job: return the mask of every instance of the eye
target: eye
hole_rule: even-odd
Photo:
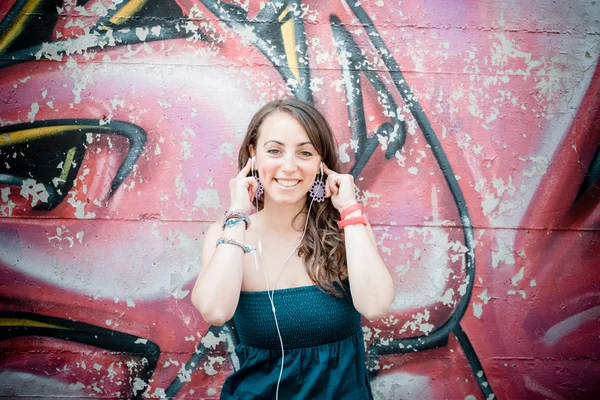
[[[273,154],[278,154],[281,152],[277,149],[270,149],[266,151],[268,152],[266,153]]]
[[[309,157],[313,155],[311,152],[307,151],[302,151],[300,154],[305,157]]]

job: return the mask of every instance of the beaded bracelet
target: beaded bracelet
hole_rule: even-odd
[[[239,247],[243,250],[244,254],[248,253],[254,250],[253,248],[233,239],[225,237],[222,237],[217,240],[216,245],[217,246],[224,243],[229,244],[235,245]]]
[[[237,209],[235,210],[227,210],[225,213],[222,224],[222,229],[225,229],[225,227],[230,227],[235,225],[242,219],[245,223],[245,229],[247,230],[250,225],[250,220],[248,214],[241,210]],[[239,220],[231,223],[227,225],[227,221],[232,219],[239,219]]]
[[[223,222],[223,229],[226,227],[232,227],[236,225],[238,223],[242,221],[246,222],[246,220],[242,218],[237,217],[233,217],[228,219]],[[246,228],[247,230],[247,225]]]

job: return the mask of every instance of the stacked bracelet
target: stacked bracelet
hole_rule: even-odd
[[[225,237],[222,237],[217,240],[216,245],[217,246],[224,243],[227,244],[231,244],[239,247],[243,250],[244,254],[248,253],[254,250],[255,249],[251,247],[233,239]]]
[[[343,229],[345,227],[349,225],[362,224],[366,226],[368,223],[367,215],[363,214],[355,217],[347,218],[346,217],[353,212],[359,210],[360,210],[362,214],[362,207],[358,203],[345,208],[340,214],[341,220],[337,222],[339,229]]]
[[[250,225],[250,220],[248,214],[241,210],[229,210],[225,212],[222,224],[222,229],[225,229],[227,227],[231,227],[235,226],[238,222],[244,221],[246,231]]]

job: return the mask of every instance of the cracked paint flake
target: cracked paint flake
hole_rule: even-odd
[[[28,114],[28,119],[31,121],[29,122],[34,122],[36,114],[39,112],[40,108],[38,103],[36,102],[35,102],[31,104],[31,109],[29,113]]]
[[[198,188],[196,192],[196,198],[193,205],[196,207],[201,208],[206,213],[208,209],[215,209],[215,210],[220,208],[220,203],[218,193],[215,189],[206,189]]]
[[[348,154],[347,155],[347,150],[350,145],[347,143],[343,143],[339,146],[338,151],[339,158],[341,163],[346,163],[350,162],[350,158]]]
[[[483,292],[476,296],[479,298],[483,301],[483,304],[488,304],[489,300],[491,300],[491,298],[487,293],[488,289],[485,289]]]
[[[213,356],[208,356],[208,361],[204,362],[203,367],[203,368],[207,375],[212,376],[216,375],[218,372],[214,367],[215,362],[216,364],[222,365],[224,361],[226,361],[225,357],[220,356],[212,357]]]
[[[223,142],[219,147],[219,151],[218,158],[221,159],[225,156],[228,158],[233,158],[234,144],[230,142]]]
[[[40,201],[45,203],[48,201],[49,195],[45,187],[42,183],[38,183],[33,179],[25,179],[22,183],[20,194],[22,196],[28,201],[31,195],[31,204],[34,208]]]
[[[222,342],[226,342],[227,338],[227,336],[224,332],[220,332],[219,335],[220,336],[216,336],[211,332],[210,331],[202,338],[201,342],[204,347],[214,350],[218,344]]]
[[[524,271],[524,267],[521,267],[519,271],[516,275],[511,278],[511,282],[513,286],[517,286],[518,282],[523,278]]]

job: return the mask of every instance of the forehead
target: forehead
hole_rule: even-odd
[[[303,126],[291,115],[284,112],[276,111],[266,117],[259,129],[258,144],[273,140],[292,145],[303,142],[311,142]]]

